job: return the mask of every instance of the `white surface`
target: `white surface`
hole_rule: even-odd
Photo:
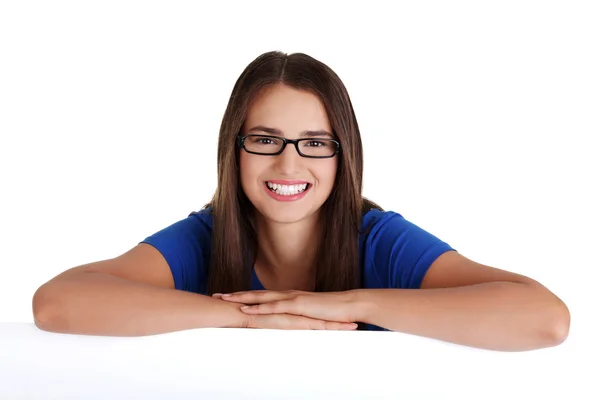
[[[410,335],[391,332],[279,331],[269,330],[217,329],[199,329],[147,337],[123,338],[57,334],[41,331],[32,324],[18,323],[0,323],[0,399],[165,399],[204,398],[267,399],[352,398],[371,399],[388,398],[431,399],[434,394],[444,399],[505,399],[562,398],[592,399],[598,392],[589,387],[586,394],[579,391],[596,374],[576,372],[574,348],[570,345],[522,353],[506,353],[474,349]]]
[[[565,301],[573,315],[569,341],[556,350],[524,355],[473,352],[401,336],[311,335],[203,331],[141,340],[103,339],[45,335],[20,325],[2,325],[0,347],[2,391],[23,387],[39,393],[50,385],[63,394],[71,387],[88,397],[129,384],[147,387],[146,393],[219,387],[209,368],[216,368],[230,390],[258,387],[276,387],[297,378],[308,387],[330,384],[332,391],[407,389],[412,391],[481,390],[487,398],[496,391],[521,385],[519,391],[582,399],[597,386],[590,374],[598,357],[598,256],[600,216],[598,137],[600,133],[600,17],[598,1],[475,1],[364,2],[290,1],[190,2],[101,1],[0,1],[0,321],[31,323],[31,296],[41,284],[69,267],[115,256],[206,203],[216,187],[217,134],[232,86],[246,65],[265,50],[302,51],[332,66],[347,86],[360,124],[365,154],[364,193],[385,208],[395,210],[476,261],[527,275],[546,285]],[[99,368],[100,380],[82,367]],[[285,344],[278,338],[302,338]],[[217,349],[228,357],[216,358]]]

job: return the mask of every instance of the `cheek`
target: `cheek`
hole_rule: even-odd
[[[242,152],[239,157],[240,173],[240,181],[245,191],[250,190],[255,190],[257,180],[260,175],[261,171],[264,169],[262,165],[261,160],[256,157],[253,157],[245,152]]]
[[[325,187],[332,188],[335,182],[336,177],[337,165],[337,161],[331,160],[333,162],[328,162],[327,165],[323,165],[316,171],[319,182],[320,181],[321,185]]]

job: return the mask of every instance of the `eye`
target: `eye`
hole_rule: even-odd
[[[251,142],[255,144],[262,145],[267,145],[276,144],[275,140],[271,139],[273,138],[265,137],[251,137]]]
[[[307,142],[307,143],[309,147],[319,147],[327,145],[325,143],[321,141],[314,140]]]
[[[270,144],[274,143],[273,140],[272,140],[268,138],[260,138],[256,141],[258,141],[258,143],[263,144]]]

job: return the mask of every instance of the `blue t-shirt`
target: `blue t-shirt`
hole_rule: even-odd
[[[364,232],[369,227],[365,234],[361,233],[359,239],[359,266],[364,269],[362,288],[377,289],[385,288],[418,289],[429,267],[445,251],[456,251],[452,247],[435,236],[407,220],[401,214],[391,211],[383,211],[372,209],[364,215],[360,232]],[[213,222],[209,210],[204,209],[190,214],[185,218],[157,232],[140,242],[152,245],[163,255],[170,267],[175,283],[175,289],[202,294],[206,294],[207,270],[210,264],[211,237]],[[253,269],[252,274],[252,290],[263,290],[264,288]],[[366,326],[372,330],[382,330],[375,326]]]

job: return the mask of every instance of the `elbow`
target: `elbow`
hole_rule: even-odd
[[[569,310],[565,303],[558,299],[559,304],[556,311],[554,327],[554,336],[555,346],[565,342],[569,334],[570,328],[570,321],[571,319]]]
[[[571,318],[569,309],[563,301],[557,298],[555,298],[552,305],[549,309],[547,321],[543,330],[544,341],[547,343],[547,347],[552,347],[557,346],[565,342],[568,337],[570,329],[570,322]]]
[[[569,335],[571,318],[569,309],[565,303],[557,296],[541,284],[535,282],[529,287],[532,291],[528,302],[536,305],[529,312],[529,320],[534,322],[531,326],[532,331],[530,337],[533,342],[529,349],[536,349],[554,347],[559,345],[566,341]]]
[[[56,332],[58,331],[57,323],[59,319],[57,311],[57,297],[52,288],[45,284],[38,288],[32,297],[32,308],[34,323],[38,328],[45,331]]]

